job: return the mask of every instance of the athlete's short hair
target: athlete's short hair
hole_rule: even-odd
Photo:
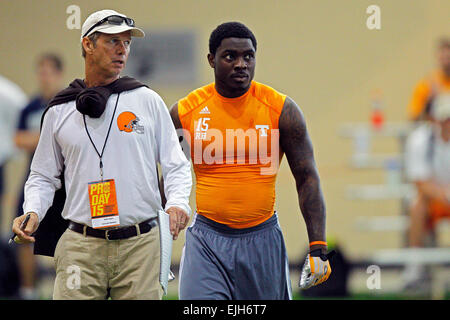
[[[217,49],[220,45],[223,39],[232,37],[237,38],[247,38],[251,40],[256,52],[257,42],[255,37],[251,30],[243,24],[239,22],[227,22],[222,24],[221,24],[214,29],[211,34],[209,40],[209,50],[211,54],[215,54]]]

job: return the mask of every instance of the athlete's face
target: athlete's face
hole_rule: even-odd
[[[222,41],[215,54],[208,54],[208,60],[215,73],[215,81],[217,90],[223,95],[227,97],[236,97],[245,93],[249,88],[254,75],[255,67],[255,49],[251,40],[246,38],[225,38]]]
[[[125,67],[130,50],[131,38],[130,31],[126,31],[118,34],[109,34],[101,33],[96,42],[96,44],[92,51],[92,55],[90,57],[93,64],[97,70],[97,72],[107,77],[113,77],[118,76]]]

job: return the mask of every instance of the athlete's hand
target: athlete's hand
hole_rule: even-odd
[[[174,206],[167,209],[166,212],[170,217],[169,216],[170,226],[170,231],[173,237],[173,241],[177,239],[180,231],[184,229],[186,227],[189,220],[189,217],[186,212],[182,209]]]
[[[303,266],[299,282],[299,287],[302,289],[306,289],[324,282],[328,279],[332,271],[330,266],[329,259],[335,254],[334,250],[325,255],[318,250],[312,252],[307,255],[305,262]]]
[[[25,214],[14,219],[12,227],[12,231],[16,234],[14,241],[19,244],[26,243],[34,243],[35,239],[32,235],[37,229],[39,224],[39,220],[37,214],[33,212]],[[29,221],[28,221],[26,226],[22,231],[21,227],[27,215],[30,215]]]

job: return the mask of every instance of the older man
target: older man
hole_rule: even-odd
[[[132,78],[119,76],[128,59],[132,37],[144,37],[144,32],[135,26],[133,20],[113,10],[103,10],[91,14],[83,24],[81,37],[82,53],[85,60],[85,80],[76,79],[52,100],[44,117],[40,139],[31,167],[31,172],[25,187],[24,215],[14,221],[13,230],[21,241],[34,241],[33,234],[52,203],[54,192],[61,187],[60,175],[64,171],[65,189],[67,196],[62,214],[63,218],[69,221],[68,228],[59,240],[55,252],[56,273],[54,299],[160,299],[163,293],[159,282],[160,260],[160,241],[157,214],[161,207],[161,199],[158,186],[157,163],[161,164],[165,185],[164,192],[167,199],[165,210],[170,216],[170,222],[174,237],[177,237],[179,221],[190,213],[188,201],[192,183],[189,163],[183,153],[165,104],[158,94]],[[22,231],[20,227],[26,215],[30,216],[27,226]]]

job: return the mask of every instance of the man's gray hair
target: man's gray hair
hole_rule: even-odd
[[[92,42],[93,42],[95,48],[96,45],[96,42],[101,33],[97,32],[94,32],[94,33],[88,36],[87,38]],[[81,45],[82,57],[85,58],[86,56],[86,52],[83,46],[83,44],[81,41]]]

